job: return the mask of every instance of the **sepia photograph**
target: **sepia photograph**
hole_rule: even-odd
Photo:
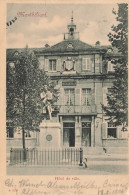
[[[7,136],[6,140],[7,148],[7,174],[60,174],[111,174],[128,173],[127,158],[128,147],[127,132],[127,92],[128,87],[127,62],[128,58],[127,49],[128,43],[127,39],[128,11],[128,4],[98,4],[75,5],[67,4],[63,5],[59,4],[7,4],[7,25],[6,34],[7,38],[6,71],[7,80],[6,87],[6,130]]]

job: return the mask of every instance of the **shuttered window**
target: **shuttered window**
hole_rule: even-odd
[[[58,59],[57,61],[56,70],[60,72],[62,68],[61,65],[61,59]]]
[[[107,134],[107,138],[117,138],[117,131],[116,124],[114,123],[108,123]]]
[[[65,89],[65,105],[72,105],[70,106],[75,105],[75,93],[74,89]]]
[[[49,71],[56,71],[56,60],[49,60]]]
[[[90,58],[83,58],[82,61],[82,69],[84,70],[91,71],[91,62]]]
[[[82,90],[81,101],[81,105],[85,105],[90,106],[91,104],[91,89],[89,88],[85,88],[83,89]]]

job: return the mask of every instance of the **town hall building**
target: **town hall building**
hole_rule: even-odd
[[[57,85],[56,87],[58,88],[60,92],[59,99],[56,104],[58,108],[58,112],[56,116],[52,115],[52,120],[54,120],[60,124],[60,132],[58,136],[54,130],[45,135],[46,136],[46,140],[52,147],[56,147],[59,139],[60,139],[59,147],[80,147],[85,148],[94,147],[98,148],[113,147],[127,147],[127,139],[125,133],[121,131],[122,127],[120,125],[119,127],[112,123],[106,120],[107,118],[101,106],[107,104],[106,94],[112,87],[114,79],[114,70],[113,65],[111,62],[112,57],[120,58],[121,56],[116,49],[109,46],[101,46],[98,40],[95,46],[90,45],[81,41],[78,33],[76,29],[76,25],[72,16],[70,24],[66,27],[68,28],[68,32],[64,34],[62,41],[52,46],[46,45],[46,47],[38,49],[32,49],[38,58],[40,63],[40,68],[44,70],[49,77],[50,77],[52,81],[56,81]],[[40,132],[37,139],[37,134],[35,138],[38,140],[40,139]],[[39,141],[35,142],[38,146]],[[49,143],[53,143],[52,145]]]
[[[61,126],[61,147],[102,147],[118,145],[122,143],[125,144],[125,140],[121,131],[121,127],[116,127],[116,125],[107,121],[102,106],[107,104],[106,93],[112,88],[112,84],[114,79],[114,70],[113,65],[111,62],[112,55],[113,56],[118,59],[121,55],[114,49],[110,46],[101,46],[99,43],[94,46],[88,44],[81,41],[79,37],[79,34],[76,30],[76,25],[74,22],[72,16],[70,24],[66,27],[68,28],[68,32],[64,34],[64,40],[51,47],[48,45],[40,51],[36,50],[35,53],[38,57],[40,64],[40,68],[45,70],[47,74],[52,80],[57,82],[57,86],[60,90],[60,96],[57,104],[59,108],[59,112],[57,116],[59,122]]]

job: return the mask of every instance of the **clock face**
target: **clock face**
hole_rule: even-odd
[[[66,68],[67,70],[71,70],[73,67],[73,61],[69,60],[67,60],[66,62],[65,60],[66,66]]]

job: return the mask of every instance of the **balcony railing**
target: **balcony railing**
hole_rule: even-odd
[[[92,114],[95,113],[93,114],[97,113],[97,110],[96,105],[92,105],[88,106],[84,105],[71,105],[73,106],[69,105],[57,105],[59,109],[60,113],[65,114],[71,113],[72,114],[76,113],[80,114],[78,113],[85,114]]]

